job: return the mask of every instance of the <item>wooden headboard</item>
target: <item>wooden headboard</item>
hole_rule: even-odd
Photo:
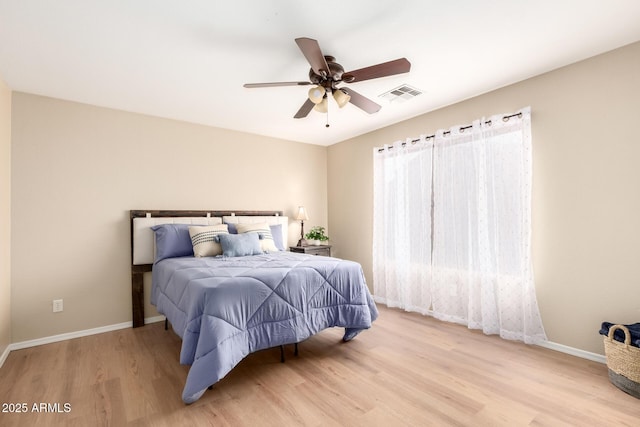
[[[130,217],[131,243],[131,276],[132,298],[133,327],[139,327],[144,325],[144,273],[152,271],[152,263],[144,264],[134,263],[135,244],[134,233],[134,218],[200,218],[221,218],[225,216],[284,216],[282,211],[228,211],[212,210],[130,210]]]

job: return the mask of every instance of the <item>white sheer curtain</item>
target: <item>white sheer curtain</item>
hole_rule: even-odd
[[[527,107],[516,116],[504,121],[502,115],[476,121],[469,127],[436,132],[433,144],[423,143],[400,145],[376,151],[374,157],[374,292],[380,303],[429,314],[439,319],[463,324],[486,333],[530,343],[546,340],[536,300],[531,259],[531,145],[530,112]],[[420,183],[413,169],[414,161],[408,160],[420,156],[429,159],[433,167],[432,174]],[[430,211],[433,200],[433,219]],[[418,256],[413,253],[418,245]]]
[[[386,146],[374,155],[374,228],[373,259],[374,269],[374,293],[379,301],[391,307],[399,307],[411,311],[426,313],[431,304],[430,276],[431,272],[431,201],[433,144],[422,138],[416,142],[407,141],[404,145],[399,142],[391,146]]]

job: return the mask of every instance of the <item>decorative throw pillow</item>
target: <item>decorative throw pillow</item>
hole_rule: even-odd
[[[260,242],[258,234],[254,232],[239,234],[220,234],[218,237],[223,252],[223,256],[228,257],[235,257],[244,256],[259,255],[263,253],[260,246]]]
[[[193,251],[194,257],[201,257],[221,255],[222,253],[222,248],[216,237],[222,234],[228,234],[227,224],[218,224],[220,225],[204,226],[190,226],[189,230]]]
[[[273,237],[274,243],[276,247],[277,247],[279,251],[285,251],[282,232],[282,224],[276,224],[274,225],[270,225],[270,230]]]
[[[278,249],[275,245],[271,231],[270,226],[266,223],[240,223],[236,224],[236,228],[239,234],[241,234],[253,232],[258,234],[260,242],[260,246],[263,252],[277,252]]]
[[[282,232],[282,224],[272,224],[269,225],[275,246],[277,247],[279,251],[284,251],[286,250],[283,239]],[[227,223],[228,227],[229,234],[238,234],[236,227],[237,224],[233,223]]]
[[[193,256],[194,253],[191,239],[189,233],[189,224],[162,224],[151,227],[155,234],[156,252],[155,263],[166,258],[188,256]]]

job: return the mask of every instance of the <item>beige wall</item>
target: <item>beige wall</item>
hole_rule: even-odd
[[[4,353],[11,341],[11,282],[10,277],[11,251],[11,96],[11,92],[0,77],[0,357]]]
[[[292,218],[299,204],[304,204],[314,224],[327,225],[326,148],[96,107],[22,93],[13,93],[12,197],[13,219],[12,274],[13,342],[131,321],[130,280],[130,249],[128,213],[129,209],[249,209],[282,210]],[[299,236],[299,224],[291,220],[289,241],[294,244]],[[52,299],[64,299],[64,312],[52,313]],[[147,310],[147,317],[155,315],[155,311]]]
[[[602,338],[597,334],[601,320],[628,323],[640,321],[640,165],[640,141],[635,130],[640,112],[640,42],[516,84],[329,147],[328,156],[329,226],[336,256],[351,258],[363,264],[370,287],[372,283],[372,149],[384,144],[472,121],[483,116],[512,112],[524,106],[531,105],[534,155],[533,196],[533,255],[538,299],[544,325],[550,341],[591,352],[603,354]]]

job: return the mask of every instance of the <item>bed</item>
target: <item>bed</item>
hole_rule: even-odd
[[[162,313],[182,340],[180,363],[190,366],[182,398],[186,404],[196,402],[211,385],[219,381],[250,353],[267,348],[298,343],[327,328],[334,327],[346,328],[343,340],[348,341],[364,330],[370,328],[378,313],[365,281],[361,265],[352,261],[286,251],[288,218],[278,211],[229,212],[225,211],[131,211],[132,245],[132,289],[134,327],[137,319],[144,323],[142,284],[142,273],[152,271],[151,303]]]

